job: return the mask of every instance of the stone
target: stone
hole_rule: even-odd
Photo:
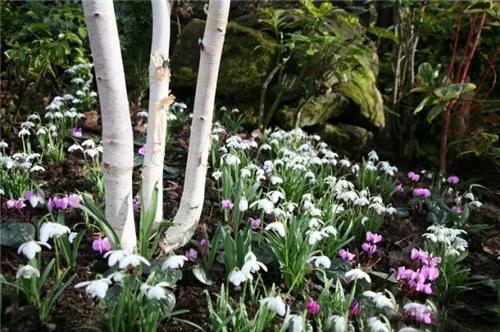
[[[338,124],[326,124],[323,128],[319,130],[319,134],[325,142],[331,146],[335,151],[339,151],[351,157],[359,156],[368,142],[373,138],[373,133],[361,127],[347,124],[340,123]]]

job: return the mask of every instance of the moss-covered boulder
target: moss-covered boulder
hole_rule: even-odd
[[[275,65],[277,48],[273,40],[260,31],[240,25],[234,22],[229,22],[226,33],[218,80],[218,94],[224,96],[230,96],[234,102],[243,103],[249,100],[258,101],[261,86],[271,68]],[[189,88],[195,90],[200,53],[199,41],[203,36],[206,21],[194,19],[184,27],[171,54],[172,84],[174,88]]]
[[[358,156],[366,145],[373,137],[372,133],[364,128],[352,125],[340,123],[335,125],[331,124],[327,124],[318,132],[324,141],[337,150],[351,156]]]

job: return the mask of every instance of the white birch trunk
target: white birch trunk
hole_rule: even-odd
[[[170,19],[171,5],[169,0],[152,0],[153,27],[152,36],[151,56],[149,68],[149,75],[150,91],[148,111],[148,123],[146,147],[146,154],[144,160],[142,191],[142,197],[146,211],[151,205],[151,200],[155,184],[158,188],[158,202],[155,217],[155,222],[158,223],[162,221],[163,217],[163,177],[167,116],[168,110],[170,103],[168,96],[169,92],[170,72],[168,64],[169,58],[170,32]]]
[[[132,200],[133,141],[133,137],[120,45],[113,4],[113,0],[83,0],[82,2],[88,31],[95,70],[102,120],[103,164],[105,195],[105,214],[108,221],[120,237],[122,249],[132,252],[136,246],[136,239]]]
[[[194,234],[200,218],[204,201],[205,185],[211,139],[211,133],[213,113],[218,74],[230,6],[230,0],[210,0],[207,19],[203,39],[200,43],[200,49],[201,53],[198,74],[193,115],[183,193],[178,211],[174,219],[173,225],[167,229],[162,245],[163,252],[169,252],[186,244]]]

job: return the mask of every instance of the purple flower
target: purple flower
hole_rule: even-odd
[[[459,183],[459,178],[456,176],[452,175],[447,178],[447,182],[451,185],[455,185]]]
[[[24,199],[8,199],[4,204],[4,206],[8,209],[13,209],[13,208],[17,209],[21,209],[25,207],[27,205],[24,203]]]
[[[92,242],[92,248],[95,252],[99,252],[101,254],[111,250],[112,247],[110,242],[108,238],[107,237],[101,238],[100,236]]]
[[[462,207],[458,206],[454,206],[453,205],[452,210],[455,214],[461,214],[463,211]]]
[[[341,249],[338,254],[341,259],[345,261],[352,261],[356,256],[355,254],[351,253],[350,253],[348,249],[344,250],[345,249]]]
[[[78,208],[80,207],[80,203],[81,199],[79,195],[77,194],[70,194],[67,199],[68,199],[68,207],[71,208]]]
[[[222,208],[228,210],[232,209],[233,208],[233,204],[230,199],[226,199],[222,200]]]
[[[362,244],[362,250],[371,255],[377,252],[377,245],[370,243],[366,242]]]
[[[439,269],[435,267],[430,267],[426,265],[425,265],[421,268],[420,273],[423,278],[430,280],[428,281],[433,281],[437,279],[439,276]]]
[[[370,243],[375,244],[382,241],[383,238],[382,235],[368,231],[366,234],[366,241]]]
[[[200,244],[202,256],[204,256],[208,253],[210,245],[208,240],[204,239],[203,238],[200,242]]]
[[[75,127],[71,129],[73,139],[74,138],[81,138],[82,136],[82,129],[83,128]]]
[[[399,193],[403,193],[404,192],[404,188],[402,184],[398,184],[395,189],[395,192]]]
[[[137,195],[133,198],[133,209],[135,212],[139,212],[140,210],[140,205],[141,205],[140,201],[140,197],[141,196]]]
[[[422,281],[418,281],[415,286],[416,291],[429,295],[433,294],[432,285],[429,281],[429,283],[426,283]]]
[[[138,149],[138,154],[143,155],[141,156],[145,156],[146,152],[146,145],[144,145]]]
[[[349,308],[350,309],[350,313],[354,316],[358,316],[361,312],[361,304],[355,299],[354,298]]]
[[[425,188],[415,188],[413,191],[413,196],[416,197],[421,197],[426,198],[431,196],[431,193],[429,189]]]
[[[196,261],[198,257],[198,253],[194,248],[190,248],[190,249],[186,251],[185,255],[188,259],[192,261]]]
[[[306,308],[309,314],[314,315],[315,315],[320,312],[320,307],[318,303],[314,300],[313,299],[309,299],[306,304]]]
[[[410,171],[407,175],[408,179],[412,181],[413,182],[418,182],[420,179],[420,175],[415,173],[416,172]]]
[[[428,260],[429,256],[428,252],[426,251],[414,248],[412,248],[410,256],[413,261],[418,260],[424,263]]]
[[[414,319],[417,323],[428,325],[432,324],[432,313],[429,309],[422,305],[417,305],[419,306],[412,306],[409,308],[405,310],[405,314],[410,317]]]
[[[249,218],[249,221],[251,229],[254,230],[258,229],[260,226],[261,222],[260,218]]]

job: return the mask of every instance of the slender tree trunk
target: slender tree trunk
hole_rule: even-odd
[[[103,164],[105,195],[105,214],[108,221],[120,237],[122,249],[132,252],[136,245],[136,240],[132,200],[133,141],[133,137],[120,45],[112,0],[82,0],[83,7],[95,69],[102,119]]]
[[[170,29],[170,19],[171,5],[169,0],[152,0],[153,28],[152,37],[151,56],[149,68],[149,78],[150,88],[146,150],[144,161],[142,198],[144,201],[144,206],[147,210],[151,205],[152,194],[155,186],[158,186],[158,203],[155,218],[155,222],[160,222],[163,218],[163,176],[167,119],[168,110],[170,105],[170,99],[168,99],[170,78],[169,59]]]
[[[204,194],[209,151],[211,143],[211,133],[214,103],[219,68],[230,6],[230,0],[210,0],[209,8],[203,40],[199,43],[201,52],[196,90],[193,116],[183,193],[179,209],[174,219],[173,225],[167,229],[162,245],[163,251],[168,252],[180,247],[187,243],[194,233],[198,224],[201,214],[204,201]]]

